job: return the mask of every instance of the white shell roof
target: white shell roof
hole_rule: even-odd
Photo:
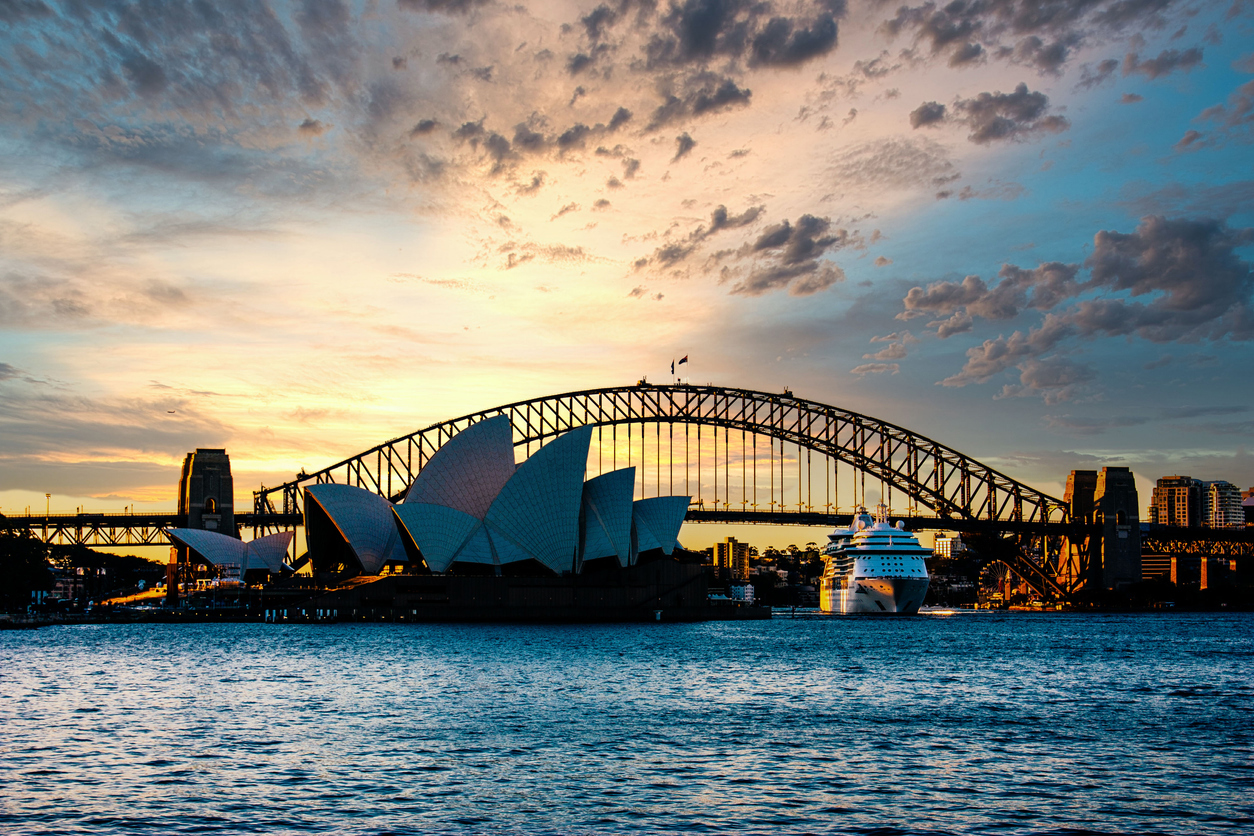
[[[407,492],[404,503],[432,503],[458,509],[480,520],[484,519],[492,502],[515,472],[512,426],[507,415],[498,415],[473,424],[454,436],[439,449],[422,468]]]
[[[229,564],[238,565],[242,573],[254,569],[263,569],[276,574],[289,568],[284,561],[287,549],[295,535],[292,531],[282,532],[257,539],[247,543],[219,532],[195,529],[171,529],[166,532],[170,539],[191,549],[214,566]]]
[[[572,570],[579,534],[579,513],[592,426],[584,426],[569,431],[545,445],[520,465],[493,502],[484,520],[496,532],[509,536],[493,539],[494,545],[500,540],[506,540],[556,572]],[[511,562],[516,555],[513,550],[502,547],[497,554],[505,562]],[[507,550],[511,559],[505,560]]]
[[[665,496],[638,500],[633,503],[633,524],[636,530],[638,551],[645,551],[652,548],[661,548],[664,554],[670,555],[678,543],[678,535],[686,515],[691,498],[686,496]]]
[[[582,502],[583,531],[582,560],[591,560],[604,557],[616,556],[621,567],[629,566],[631,551],[631,530],[635,467],[608,472],[584,483]]]
[[[252,569],[265,569],[270,572],[276,574],[291,568],[285,562],[287,550],[295,536],[295,531],[286,531],[270,535],[250,541],[247,545],[248,555],[248,564],[241,568],[243,572]]]
[[[407,502],[392,509],[401,526],[421,552],[429,568],[434,572],[445,572],[461,548],[483,524],[476,518],[460,510],[438,504],[422,502]]]
[[[377,574],[387,561],[403,562],[407,560],[390,501],[367,490],[353,486],[328,483],[306,487],[306,497],[316,502],[336,526],[358,559],[364,572],[369,575]]]
[[[248,558],[248,546],[240,540],[219,532],[195,529],[171,529],[166,532],[170,539],[191,549],[210,563],[214,565],[234,564],[243,567]]]

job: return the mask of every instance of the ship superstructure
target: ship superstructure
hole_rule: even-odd
[[[918,611],[928,588],[929,577],[925,561],[933,552],[920,546],[915,535],[904,530],[904,524],[890,525],[887,518],[887,508],[882,504],[877,507],[874,519],[862,505],[856,511],[852,528],[838,529],[828,535],[830,541],[824,552],[825,569],[820,582],[820,609],[826,612],[849,614],[861,613],[912,614]]]

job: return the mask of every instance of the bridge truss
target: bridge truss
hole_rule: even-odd
[[[931,527],[964,530],[969,528],[1062,533],[1071,528],[1067,504],[933,440],[880,419],[794,396],[743,389],[685,384],[652,385],[644,384],[580,391],[526,400],[440,422],[281,485],[254,493],[254,513],[296,515],[302,512],[302,487],[327,482],[355,485],[396,501],[402,497],[416,474],[446,441],[472,424],[498,414],[510,417],[515,446],[523,456],[564,432],[583,425],[596,427],[588,462],[589,476],[626,466],[637,467],[636,496],[692,495],[691,518],[785,523],[836,519],[842,510],[883,501],[900,517],[938,519]],[[1056,569],[1020,550],[1011,567],[1048,597],[1066,597],[1069,590],[1055,581]]]

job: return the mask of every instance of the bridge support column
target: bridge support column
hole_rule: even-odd
[[[1101,525],[1101,547],[1100,580],[1102,590],[1111,591],[1141,581],[1141,545],[1138,496],[1132,471],[1125,467],[1103,467],[1098,477],[1094,500],[1095,522]]]
[[[1058,580],[1063,587],[1072,593],[1094,588],[1100,581],[1094,577],[1094,566],[1100,562],[1093,559],[1094,551],[1100,549],[1100,542],[1089,534],[1064,537],[1059,557]],[[1097,470],[1073,470],[1068,477],[1064,498],[1069,507],[1071,522],[1078,527],[1090,527],[1093,522],[1095,497],[1097,484]]]

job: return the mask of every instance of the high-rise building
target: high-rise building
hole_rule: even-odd
[[[1185,527],[1196,527],[1202,524],[1202,496],[1203,483],[1190,477],[1177,475],[1159,479],[1153,492],[1149,512],[1150,522],[1162,525]]]
[[[965,550],[961,537],[957,535],[953,537],[941,536],[935,537],[934,544],[934,555],[939,558],[951,558],[956,556]]]
[[[733,580],[743,580],[749,577],[749,544],[738,542],[735,538],[727,537],[724,542],[714,544],[714,564],[719,570],[728,569]]]
[[[1217,480],[1206,484],[1202,494],[1203,506],[1203,521],[1206,526],[1214,528],[1242,528],[1245,523],[1241,492],[1239,488],[1227,481]]]

